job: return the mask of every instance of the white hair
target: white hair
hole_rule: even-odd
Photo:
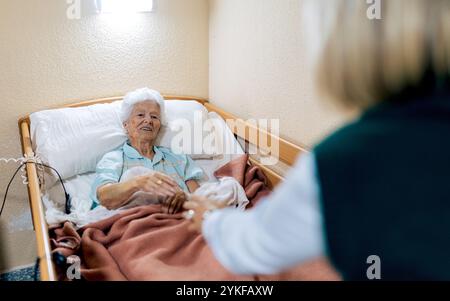
[[[147,88],[143,88],[127,93],[123,100],[121,111],[121,118],[122,122],[126,122],[130,116],[134,106],[139,103],[149,101],[153,101],[159,105],[160,111],[161,116],[160,117],[161,124],[164,125],[166,120],[165,115],[165,101],[161,94],[158,91]]]

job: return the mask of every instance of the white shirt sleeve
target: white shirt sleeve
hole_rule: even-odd
[[[316,175],[315,154],[304,154],[288,174],[285,181],[269,196],[260,202],[253,209],[243,212],[230,208],[213,212],[205,220],[202,227],[202,231],[205,238],[219,262],[232,272],[240,274],[272,274],[293,266],[309,259],[320,256],[325,254],[325,236],[319,200],[319,187]]]

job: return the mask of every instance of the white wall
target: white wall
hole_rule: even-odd
[[[156,0],[156,9],[153,13],[136,15],[131,18],[116,18],[84,14],[80,20],[69,20],[65,14],[68,6],[64,0],[0,0],[0,105],[0,118],[2,125],[0,132],[0,157],[19,157],[21,153],[17,124],[19,117],[34,111],[60,104],[70,103],[76,100],[118,95],[139,87],[148,86],[167,93],[208,97],[208,0]],[[34,262],[36,252],[29,211],[26,187],[17,179],[11,188],[4,214],[0,221],[0,271],[17,266]],[[15,168],[14,164],[0,164],[0,196],[3,200],[4,189]]]
[[[318,96],[313,85],[313,77],[308,65],[305,48],[307,45],[302,37],[301,0],[210,0],[210,73],[209,82],[210,100],[221,107],[243,118],[280,118],[280,134],[294,142],[308,146],[312,145],[343,121],[344,114]]]

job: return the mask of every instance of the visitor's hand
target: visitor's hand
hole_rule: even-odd
[[[185,193],[180,189],[181,190],[177,192],[172,196],[165,199],[160,202],[164,213],[173,214],[177,213],[181,211],[183,207],[183,204],[187,201],[187,197]]]
[[[185,218],[192,222],[188,229],[195,231],[201,232],[202,226],[203,221],[207,213],[208,214],[214,210],[225,208],[228,201],[220,202],[214,201],[202,196],[190,195],[189,197],[189,201],[185,202],[183,208],[189,210],[184,213]]]

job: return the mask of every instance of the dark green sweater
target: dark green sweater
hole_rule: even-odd
[[[367,112],[357,121],[338,131],[315,148],[329,253],[332,261],[347,280],[367,280],[366,272],[369,265],[365,262],[370,255],[378,255],[381,260],[381,276],[383,280],[418,280],[441,279],[450,280],[450,89],[446,87],[432,93],[412,92],[401,95],[394,100],[394,104],[383,104]]]

